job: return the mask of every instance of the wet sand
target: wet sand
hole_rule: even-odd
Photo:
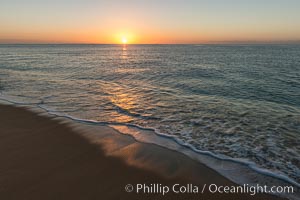
[[[177,194],[170,192],[163,196],[159,194],[140,194],[126,192],[124,188],[127,184],[161,184],[171,187],[176,183],[183,185],[192,184],[201,188],[204,184],[237,185],[230,181],[204,165],[195,161],[180,153],[156,145],[139,143],[130,137],[116,134],[111,134],[114,130],[109,127],[104,126],[88,130],[100,135],[94,144],[82,136],[86,133],[80,133],[80,129],[85,130],[84,126],[75,131],[70,124],[64,122],[57,118],[38,114],[24,108],[7,105],[0,105],[0,199],[7,200],[68,200],[131,199],[281,199],[274,196],[262,194],[252,196],[248,194],[210,194],[207,189],[202,195],[201,191],[197,194]]]

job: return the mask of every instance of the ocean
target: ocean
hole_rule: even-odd
[[[0,98],[11,101],[44,108],[48,111],[78,119],[110,125],[127,125],[153,130],[157,134],[175,139],[178,143],[200,152],[207,152],[219,158],[227,158],[255,165],[258,169],[282,176],[299,184],[300,178],[300,45],[129,45],[125,46],[119,45],[0,45]]]

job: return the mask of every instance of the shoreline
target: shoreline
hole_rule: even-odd
[[[205,165],[209,168],[212,169],[222,176],[239,185],[247,184],[252,185],[259,184],[277,186],[293,186],[295,190],[299,192],[299,183],[279,171],[277,172],[262,168],[250,161],[241,159],[237,159],[215,154],[209,151],[203,151],[196,149],[192,146],[178,141],[176,137],[166,135],[151,127],[143,127],[133,124],[111,123],[84,119],[73,117],[74,116],[59,113],[41,105],[37,105],[18,102],[13,101],[6,98],[1,98],[0,103],[9,105],[25,107],[34,112],[41,113],[46,116],[54,117],[63,121],[67,121],[74,127],[84,127],[84,129],[80,129],[74,132],[84,133],[88,133],[82,135],[92,143],[98,138],[94,138],[92,134],[86,132],[93,127],[111,127],[110,133],[116,131],[123,136],[128,135],[136,140],[136,142],[146,144],[153,144],[184,154],[190,158]],[[294,199],[294,194],[286,194],[282,195],[280,194],[277,196]],[[101,130],[96,130],[98,137],[101,138]],[[298,197],[298,193],[296,191],[296,196]],[[78,125],[80,126],[73,126]],[[102,145],[106,144],[99,144]]]
[[[44,113],[37,114],[25,108],[0,104],[1,113],[0,118],[0,149],[0,159],[2,164],[0,168],[0,199],[97,199],[101,198],[110,199],[150,199],[156,198],[161,199],[197,199],[201,198],[218,199],[230,199],[234,198],[253,199],[282,199],[273,195],[259,194],[252,196],[248,194],[212,194],[208,192],[201,194],[179,194],[169,193],[163,196],[159,194],[142,194],[126,193],[124,189],[125,185],[131,183],[138,183],[170,185],[177,183],[183,185],[192,184],[196,185],[211,184],[237,186],[237,185],[213,170],[181,153],[153,144],[147,144],[136,141],[130,136],[122,135],[112,128],[107,126],[92,127],[68,122],[56,117],[52,117]],[[90,142],[87,137],[91,138]]]

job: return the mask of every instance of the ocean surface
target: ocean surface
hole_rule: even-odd
[[[0,98],[42,107],[50,111],[80,119],[101,122],[108,124],[121,124],[154,129],[157,133],[171,136],[183,144],[192,146],[196,150],[210,152],[215,155],[253,163],[259,168],[287,177],[300,184],[300,45],[129,45],[125,46],[119,45],[0,45]]]

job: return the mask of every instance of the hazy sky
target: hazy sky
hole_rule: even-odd
[[[300,41],[300,0],[0,0],[0,43],[116,43],[120,43],[124,37],[131,43],[199,43],[222,42],[271,42]]]

